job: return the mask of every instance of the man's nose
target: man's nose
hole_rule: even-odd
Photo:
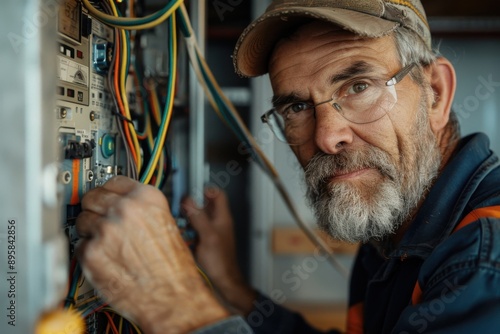
[[[315,143],[321,151],[327,154],[334,154],[338,153],[353,142],[354,134],[350,122],[343,117],[336,109],[332,107],[330,103],[327,103],[316,106],[315,113],[316,121],[314,137]]]

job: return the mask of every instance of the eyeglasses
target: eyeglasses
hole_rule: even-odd
[[[292,145],[301,145],[313,137],[317,106],[328,103],[347,120],[356,124],[365,124],[374,122],[382,118],[393,108],[397,101],[397,94],[394,86],[401,81],[411,70],[415,64],[413,63],[404,67],[387,81],[376,77],[364,76],[352,78],[341,83],[339,88],[335,89],[330,99],[313,105],[309,103],[299,101],[277,106],[262,115],[260,120],[269,126],[279,140]]]

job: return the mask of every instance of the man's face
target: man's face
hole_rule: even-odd
[[[351,242],[365,241],[386,236],[394,232],[417,206],[436,175],[441,159],[427,116],[430,100],[429,94],[408,76],[396,85],[397,102],[380,120],[366,124],[355,124],[347,120],[327,102],[316,107],[312,138],[303,144],[291,147],[305,171],[309,200],[316,213],[319,226],[336,238]],[[297,101],[315,104],[329,99],[336,86],[332,79],[352,72],[352,65],[358,63],[368,64],[371,72],[388,80],[401,69],[393,38],[364,39],[322,23],[314,23],[301,27],[291,38],[282,40],[275,49],[269,65],[269,74],[275,97],[293,96]]]

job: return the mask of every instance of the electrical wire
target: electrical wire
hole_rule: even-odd
[[[135,92],[137,104],[141,109],[141,113],[140,114],[144,117],[149,114],[148,97],[147,90],[145,87],[145,83],[138,65],[137,54],[132,61],[132,67],[134,75],[135,88]],[[140,140],[146,139],[145,127],[142,132],[137,131],[137,135]]]
[[[82,276],[82,273],[80,265],[77,262],[74,267],[74,271],[71,277],[70,282],[70,288],[67,295],[65,303],[65,308],[69,309],[73,309],[74,307],[76,297],[77,299],[78,284]]]
[[[156,91],[155,84],[151,82],[151,79],[149,83],[148,81],[148,90],[150,99],[152,114],[155,121],[158,126],[159,126],[161,122],[160,107],[158,96],[157,92]]]
[[[116,327],[114,323],[113,318],[109,313],[105,311],[106,312],[102,312],[108,319],[108,323],[111,327],[112,330],[114,334],[120,334],[120,333]]]
[[[134,322],[130,321],[125,318],[128,322],[134,329],[138,334],[142,334],[142,332]],[[102,310],[109,314],[109,312],[110,312],[119,316],[123,318],[120,314],[116,312],[117,311],[109,307],[102,308],[104,309]]]
[[[122,333],[123,327],[123,317],[120,316],[118,331],[118,333]]]
[[[107,77],[108,85],[110,88],[112,99],[115,107],[115,111],[116,115],[121,115],[120,108],[118,104],[118,98],[116,92],[114,88],[114,77],[113,77],[115,65],[119,57],[119,49],[117,43],[121,35],[118,29],[114,28],[115,41],[114,50],[113,54],[116,55],[112,57]],[[132,148],[127,142],[124,128],[123,123],[121,118],[117,116],[116,121],[117,127],[124,145],[126,157],[127,165],[126,172],[127,170],[127,176],[133,179],[138,179],[137,167],[134,159],[132,153]],[[113,12],[109,6],[106,2],[102,2],[103,7],[109,12]]]
[[[161,155],[165,141],[168,127],[169,126],[172,114],[174,98],[174,93],[176,78],[177,54],[176,22],[176,17],[173,15],[168,19],[170,36],[169,41],[169,53],[172,57],[169,57],[169,73],[170,73],[167,86],[167,98],[162,118],[157,137],[151,157],[140,179],[140,182],[148,184],[154,172],[156,166]]]
[[[160,105],[157,92],[156,91],[155,85],[150,82],[147,89],[152,112],[151,114],[154,116],[155,122],[157,126],[160,126],[162,122],[160,112]],[[160,188],[165,174],[165,168],[166,154],[165,149],[162,149],[158,164],[156,167],[156,175],[152,178],[152,182],[156,188]],[[147,142],[150,152],[154,151],[154,144],[155,140],[152,132],[151,123],[151,118],[148,113],[145,118],[146,122],[145,130]]]
[[[220,117],[249,149],[252,157],[263,170],[267,174],[268,174],[298,225],[305,233],[311,241],[325,253],[329,255],[328,260],[344,277],[348,277],[348,271],[337,259],[332,249],[314,231],[302,218],[297,210],[276,169],[268,159],[258,145],[232,104],[223,93],[217,83],[200,51],[195,38],[184,3],[180,8],[181,29],[185,37],[189,58],[195,72],[200,83],[203,87],[212,106]]]
[[[214,287],[211,281],[204,271],[201,268],[197,263],[197,269],[199,273],[202,277],[208,286],[212,291],[215,291]]]
[[[120,92],[117,95],[117,101],[124,119],[125,133],[127,137],[127,141],[132,149],[131,151],[136,164],[138,173],[141,171],[142,163],[139,144],[133,123],[130,122],[131,118],[128,101],[126,94],[125,84],[127,78],[130,59],[130,41],[128,32],[120,29],[119,32],[121,36],[121,46],[119,55],[122,60],[115,63],[114,74],[114,85],[116,92]],[[118,18],[119,14],[113,1],[110,1],[109,4],[114,15]]]
[[[170,2],[162,9],[155,13],[142,18],[136,18],[116,17],[102,12],[96,8],[87,0],[82,0],[83,4],[89,11],[92,14],[104,22],[112,26],[127,30],[140,30],[153,28],[172,16],[179,6],[183,4],[183,0],[178,0]]]

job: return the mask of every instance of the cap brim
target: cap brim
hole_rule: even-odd
[[[241,76],[252,77],[262,75],[268,72],[268,61],[271,53],[278,40],[287,35],[296,27],[310,20],[321,20],[335,24],[360,36],[373,37],[380,37],[388,34],[400,25],[398,22],[394,22],[371,15],[349,10],[337,8],[327,8],[291,7],[285,11],[281,10],[270,11],[264,14],[247,27],[240,37],[236,45],[233,56],[233,60],[236,72]]]

